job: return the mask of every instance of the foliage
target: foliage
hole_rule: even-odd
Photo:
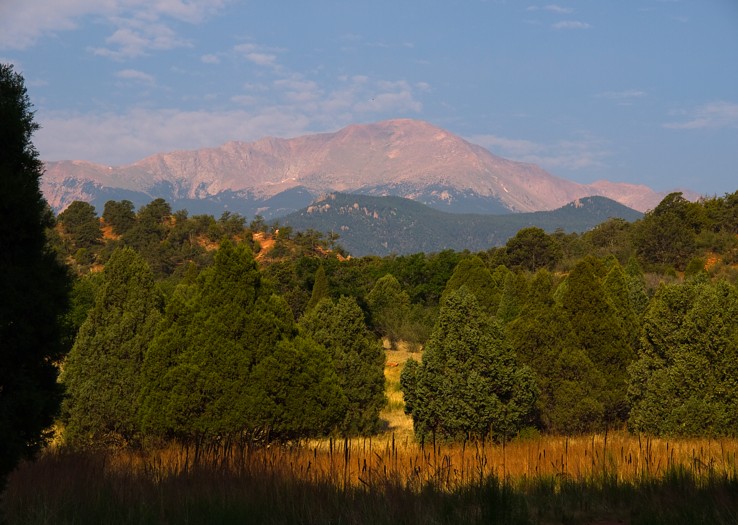
[[[125,443],[137,438],[138,430],[137,417],[142,363],[159,321],[162,302],[155,285],[153,273],[140,255],[130,248],[122,248],[113,254],[104,271],[102,280],[95,296],[94,306],[80,329],[74,345],[65,363],[62,378],[68,396],[64,403],[65,439],[68,443],[82,446],[120,440]]]
[[[128,232],[135,223],[136,217],[135,218],[134,204],[128,200],[115,201],[111,200],[105,203],[102,217],[106,224],[112,227],[114,233],[118,235],[122,235]]]
[[[553,237],[546,234],[543,229],[536,227],[521,228],[513,237],[508,240],[505,246],[506,266],[512,269],[521,269],[533,272],[541,268],[553,269],[563,256],[561,248]]]
[[[567,279],[567,285],[562,295],[562,308],[571,326],[578,345],[604,378],[605,382],[598,396],[605,409],[605,421],[609,424],[621,422],[627,417],[628,407],[626,399],[627,377],[627,367],[635,357],[635,353],[629,341],[629,335],[618,312],[606,292],[601,280],[607,270],[600,261],[592,257],[586,257],[577,264]]]
[[[270,287],[263,280],[248,246],[224,241],[216,253],[214,265],[201,273],[194,284],[180,284],[167,308],[164,319],[145,359],[143,373],[146,386],[142,392],[140,417],[143,430],[148,434],[175,437],[198,445],[215,439],[239,439],[256,440],[267,439],[275,427],[268,422],[278,414],[264,414],[255,402],[254,391],[263,385],[253,382],[254,368],[272,354],[282,339],[291,339],[295,333],[294,320],[285,302],[272,294]]]
[[[687,201],[680,192],[668,194],[655,209],[645,215],[635,228],[633,241],[638,255],[646,262],[652,264],[672,265],[678,269],[683,269],[689,260],[695,255],[697,243],[697,237],[705,223],[704,209],[698,204]]]
[[[311,297],[306,307],[306,311],[313,310],[321,300],[330,296],[329,287],[325,272],[323,265],[320,265],[315,274],[315,279],[313,284]]]
[[[347,409],[339,428],[345,434],[365,434],[375,432],[379,427],[379,413],[386,403],[384,388],[384,353],[378,341],[371,335],[366,326],[363,313],[353,298],[343,296],[335,303],[329,299],[324,299],[312,310],[306,313],[300,321],[300,328],[302,333],[327,349],[340,384],[347,401]]]
[[[510,272],[504,267],[499,268],[493,275],[478,256],[461,259],[447,283],[441,298],[441,304],[454,292],[464,285],[476,298],[479,305],[489,316],[497,313],[506,275]]]
[[[426,347],[422,364],[409,360],[401,377],[401,387],[406,400],[406,412],[412,416],[416,434],[422,439],[430,435],[454,438],[483,438],[509,439],[528,422],[537,396],[534,376],[528,366],[518,366],[515,355],[506,343],[499,325],[484,314],[475,296],[464,286],[450,294],[441,308],[435,329]]]
[[[377,280],[375,285],[367,296],[367,302],[371,316],[372,323],[380,335],[388,337],[393,343],[401,339],[407,339],[406,335],[410,314],[410,300],[408,295],[402,288],[400,284],[392,274],[387,274],[381,278]]]
[[[524,305],[520,316],[507,325],[506,332],[512,347],[519,357],[521,362],[527,364],[533,370],[540,393],[537,402],[537,417],[542,428],[548,432],[569,434],[577,434],[601,429],[604,415],[604,407],[600,396],[604,383],[604,377],[578,343],[574,330],[560,305],[555,304],[552,295],[554,284],[553,275],[543,270],[536,273],[531,283],[529,301]]]
[[[101,243],[102,233],[98,216],[94,207],[87,202],[79,201],[74,201],[58,216],[58,220],[63,226],[65,231],[72,239],[73,244],[76,249],[89,249]]]
[[[30,138],[39,127],[34,121],[32,107],[22,78],[10,65],[0,64],[0,180],[0,302],[0,449],[0,491],[7,475],[21,458],[32,456],[45,441],[61,400],[61,389],[57,382],[57,363],[67,350],[62,341],[61,318],[66,310],[70,283],[68,274],[46,244],[45,229],[51,226],[51,216],[38,186],[44,169]]]
[[[629,423],[635,430],[661,435],[738,435],[738,385],[738,291],[735,286],[722,281],[712,283],[703,279],[690,281],[682,284],[664,285],[658,290],[645,315],[641,351],[630,369],[629,397],[633,406]]]

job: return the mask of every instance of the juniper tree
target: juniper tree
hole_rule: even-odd
[[[343,296],[335,303],[329,299],[324,299],[300,320],[301,332],[327,349],[340,384],[347,401],[347,409],[339,428],[345,434],[364,434],[376,431],[379,427],[379,413],[386,403],[384,371],[385,356],[380,344],[367,329],[362,311],[354,298]]]
[[[141,256],[131,248],[126,247],[115,251],[106,265],[95,299],[94,305],[81,327],[71,351],[65,363],[62,379],[67,391],[67,398],[64,403],[65,439],[69,443],[82,446],[97,443],[108,439],[130,441],[138,437],[138,413],[141,369],[148,347],[154,336],[162,306],[162,300],[157,290],[151,270]]]
[[[511,437],[528,422],[533,410],[537,394],[537,388],[530,368],[518,364],[514,353],[506,342],[499,324],[484,313],[475,296],[464,286],[448,296],[439,313],[439,317],[432,335],[426,346],[422,364],[410,360],[401,374],[401,387],[406,400],[406,412],[412,416],[415,432],[423,440],[431,435],[452,438],[486,438],[505,439]]]
[[[9,65],[0,63],[0,193],[0,345],[0,491],[6,477],[20,458],[31,456],[45,441],[61,400],[61,389],[57,382],[57,364],[67,350],[62,343],[61,318],[67,307],[70,276],[47,246],[44,230],[51,225],[52,216],[40,192],[39,181],[44,169],[31,139],[38,126],[34,121],[32,107],[22,77]]]
[[[633,429],[658,435],[733,435],[738,435],[738,336],[738,292],[735,286],[725,282],[693,281],[681,284],[662,285],[651,302],[645,316],[638,359],[630,366],[629,398],[632,405],[629,423]]]

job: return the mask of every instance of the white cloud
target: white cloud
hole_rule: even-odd
[[[562,21],[552,24],[552,28],[560,30],[575,29],[588,29],[592,26],[588,23],[579,21],[565,20],[567,21]]]
[[[91,16],[112,26],[113,32],[106,40],[108,47],[92,46],[97,54],[114,58],[126,58],[143,54],[149,49],[169,49],[183,44],[183,40],[176,36],[169,24],[174,20],[193,24],[201,22],[209,15],[222,8],[228,0],[65,0],[61,1],[35,0],[1,0],[0,5],[0,49],[26,49],[43,37],[77,29],[84,19]]]
[[[133,69],[124,69],[126,70],[121,70],[115,73],[115,76],[122,79],[135,81],[151,85],[155,84],[155,78],[151,75],[141,71]]]
[[[706,104],[687,113],[689,119],[681,122],[673,122],[664,124],[663,127],[670,129],[696,129],[738,127],[738,104],[724,101],[717,101]]]
[[[521,139],[513,139],[492,135],[477,135],[466,138],[471,142],[483,146],[496,154],[513,160],[532,163],[548,169],[591,169],[605,166],[605,159],[610,156],[603,141],[593,139],[571,140],[563,140],[551,143],[542,143]]]
[[[568,14],[574,12],[574,9],[560,6],[555,4],[549,4],[544,6],[530,6],[525,10],[530,11],[547,11],[562,14]]]
[[[201,62],[208,64],[216,64],[220,63],[220,59],[217,55],[211,54],[207,54],[202,56],[201,57]]]
[[[231,140],[253,141],[267,136],[290,137],[306,133],[332,131],[354,122],[387,118],[422,111],[422,103],[415,97],[418,88],[404,80],[392,81],[374,79],[364,76],[342,77],[328,88],[297,74],[274,80],[269,85],[246,84],[242,92],[230,97],[231,107],[214,110],[183,111],[175,109],[133,108],[121,113],[95,113],[37,112],[37,120],[42,127],[33,139],[43,160],[80,159],[112,165],[126,164],[157,152],[217,146]],[[132,80],[143,80],[147,74],[136,70],[121,70],[117,76]]]
[[[646,91],[631,89],[630,90],[616,91],[609,91],[598,93],[595,97],[606,99],[618,101],[628,100],[636,98],[641,98],[647,95]]]

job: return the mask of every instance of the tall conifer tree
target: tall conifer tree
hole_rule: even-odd
[[[69,395],[64,404],[66,425],[65,437],[69,443],[84,445],[110,439],[129,441],[138,436],[138,411],[141,369],[148,347],[154,336],[162,307],[162,300],[155,285],[152,271],[140,255],[131,248],[119,248],[113,253],[104,270],[102,282],[96,294],[94,306],[80,329],[72,349],[65,363],[62,379]]]
[[[62,344],[61,317],[67,307],[69,280],[66,270],[46,246],[45,229],[52,225],[52,216],[38,188],[43,167],[30,138],[39,126],[34,122],[32,107],[22,78],[10,65],[0,64],[0,218],[0,341],[0,477],[0,491],[8,473],[21,457],[29,456],[38,449],[48,435],[45,431],[51,424],[61,402],[61,391],[57,381],[57,364],[66,350]]]

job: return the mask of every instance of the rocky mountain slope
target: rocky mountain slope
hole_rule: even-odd
[[[176,208],[185,207],[189,210],[217,214],[217,208],[248,214],[260,213],[268,217],[281,215],[302,208],[319,195],[335,191],[406,197],[447,211],[488,213],[525,212],[555,209],[578,198],[596,195],[608,197],[626,206],[642,211],[655,207],[663,196],[644,186],[603,181],[585,185],[555,177],[537,166],[501,158],[442,129],[422,121],[399,119],[364,125],[352,125],[333,133],[307,135],[290,139],[266,138],[252,143],[230,142],[215,148],[157,154],[129,165],[114,167],[79,161],[48,162],[41,189],[54,209],[61,210],[74,200],[87,200],[100,208],[106,200],[126,198],[139,205],[157,197],[164,197]]]

